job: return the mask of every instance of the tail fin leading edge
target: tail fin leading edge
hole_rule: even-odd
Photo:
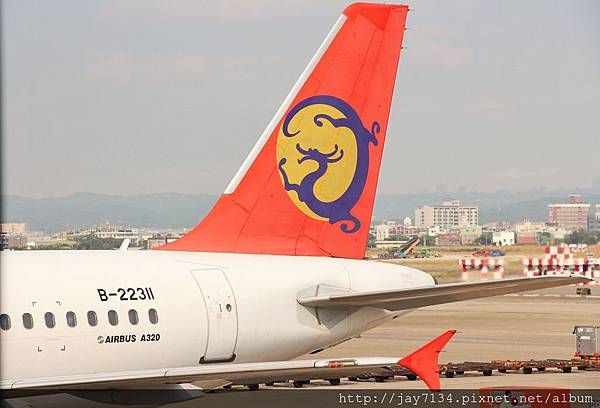
[[[330,256],[362,259],[365,251],[392,97],[408,8],[402,5],[355,3],[346,8],[338,21],[280,108],[243,165],[208,215],[190,232],[176,241],[155,249],[168,250],[293,255]]]

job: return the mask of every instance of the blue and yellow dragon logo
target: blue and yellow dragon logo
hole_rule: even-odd
[[[381,130],[378,122],[373,122],[370,129],[365,128],[357,113],[348,103],[334,96],[318,95],[303,100],[291,109],[283,121],[277,140],[277,159],[279,171],[284,187],[293,203],[304,213],[312,218],[334,224],[341,221],[340,229],[347,233],[353,233],[359,230],[361,225],[360,220],[351,213],[362,193],[366,183],[369,169],[369,144],[378,145],[376,135]]]

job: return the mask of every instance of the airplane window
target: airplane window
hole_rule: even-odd
[[[32,315],[28,313],[24,313],[22,316],[22,318],[23,324],[26,329],[32,329],[34,324],[33,325],[33,320]]]
[[[55,326],[55,318],[52,312],[46,312],[44,316],[45,323],[48,328],[54,328]]]
[[[96,326],[98,323],[98,321],[96,313],[93,311],[88,311],[87,313],[87,317],[89,325],[92,326]]]
[[[153,309],[149,309],[148,312],[149,319],[152,324],[157,324],[158,322],[158,315],[156,310],[152,308]]]
[[[109,310],[108,313],[108,318],[109,322],[112,326],[116,326],[118,323],[118,316],[117,312],[113,310]]]
[[[9,330],[11,326],[10,319],[10,317],[6,314],[1,314],[0,317],[0,328],[3,330]]]
[[[128,313],[130,323],[133,325],[137,325],[139,321],[137,310],[131,309]]]
[[[70,327],[75,327],[77,323],[77,321],[75,313],[71,311],[69,311],[66,313],[66,317],[67,325]]]

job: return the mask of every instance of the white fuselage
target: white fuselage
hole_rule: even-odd
[[[2,280],[0,288],[0,313],[10,320],[10,328],[0,331],[0,378],[4,380],[40,377],[215,364],[227,361],[236,363],[286,360],[342,342],[401,313],[371,307],[323,310],[305,307],[297,303],[297,297],[343,291],[372,291],[407,288],[434,284],[433,278],[424,272],[401,266],[372,262],[330,258],[158,251],[15,251],[1,253]],[[156,311],[157,322],[151,323],[149,309]],[[92,317],[88,321],[88,311],[96,315],[97,325]]]

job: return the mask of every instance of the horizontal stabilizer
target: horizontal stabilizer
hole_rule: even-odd
[[[334,294],[299,298],[298,302],[304,306],[315,307],[356,307],[369,306],[381,308],[393,311],[411,309],[433,305],[474,299],[566,285],[588,282],[591,279],[578,275],[557,275],[553,276],[544,276],[461,283],[452,283],[415,288],[383,291]]]
[[[432,391],[440,391],[439,368],[439,362],[438,360],[439,354],[454,335],[457,330],[449,330],[410,354],[398,361],[398,364],[412,371],[420,377]]]

